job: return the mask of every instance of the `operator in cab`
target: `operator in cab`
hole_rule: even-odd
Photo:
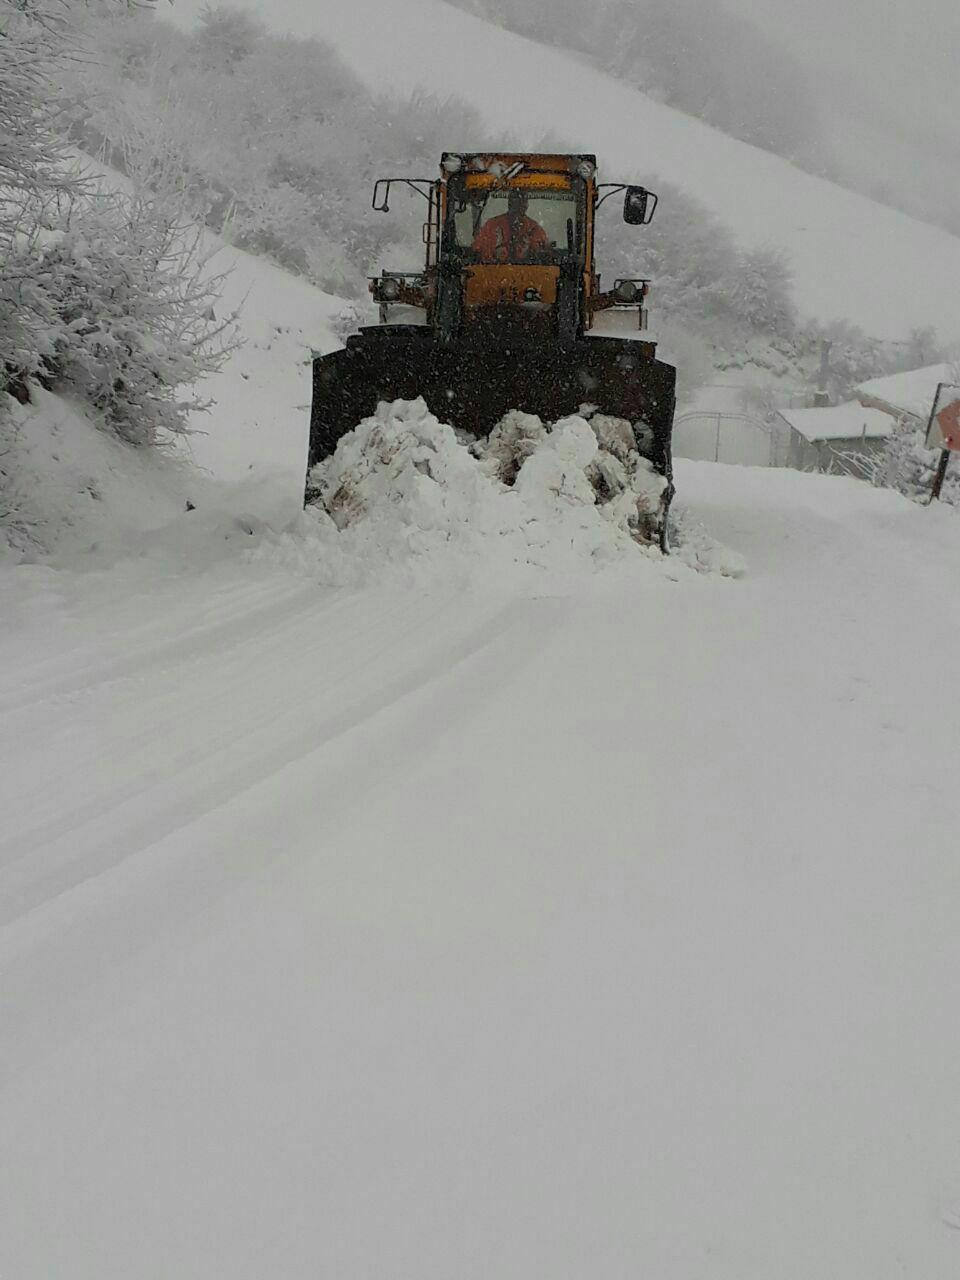
[[[517,263],[525,261],[532,255],[548,248],[549,242],[545,231],[539,223],[527,216],[528,196],[521,190],[514,188],[508,193],[508,212],[493,218],[485,223],[473,240],[472,247],[483,262]]]

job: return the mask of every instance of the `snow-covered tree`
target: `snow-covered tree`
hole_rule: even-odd
[[[221,280],[210,272],[199,247],[199,230],[181,224],[168,204],[151,196],[118,194],[77,201],[54,231],[38,235],[11,258],[10,269],[23,302],[28,349],[36,354],[29,372],[50,388],[67,390],[94,408],[102,424],[133,444],[152,444],[170,434],[186,430],[188,412],[202,406],[199,397],[183,390],[218,367],[231,345],[231,317],[216,318],[213,307]]]
[[[208,69],[232,74],[243,61],[251,56],[266,33],[265,25],[247,11],[208,3],[201,9],[196,46],[202,63]]]
[[[134,195],[101,193],[91,175],[85,174],[63,141],[64,111],[59,86],[79,48],[73,20],[88,6],[77,0],[0,0],[0,235],[0,389],[27,400],[31,378],[69,390],[93,406],[104,425],[130,441],[145,443],[186,428],[186,413],[197,404],[179,389],[216,367],[230,345],[227,322],[217,320],[212,309],[220,284],[199,255],[199,231],[183,220],[184,201],[143,182]]]
[[[796,311],[792,296],[792,278],[788,264],[782,252],[774,248],[759,248],[742,252],[731,287],[731,301],[738,316],[756,328],[775,336],[788,337],[796,325]]]
[[[57,129],[59,107],[49,90],[54,68],[64,49],[68,14],[67,6],[57,0],[37,0],[36,4],[0,0],[0,256],[8,252],[16,237],[39,210],[76,188],[78,181],[67,165],[62,138]]]

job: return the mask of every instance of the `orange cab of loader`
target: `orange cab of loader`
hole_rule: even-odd
[[[594,155],[443,153],[440,180],[383,179],[376,185],[373,208],[388,211],[390,187],[402,181],[429,200],[429,213],[424,228],[426,255],[425,272],[410,275],[388,272],[370,282],[371,292],[381,306],[381,322],[389,322],[393,304],[422,307],[428,325],[437,326],[448,339],[462,326],[466,334],[477,325],[503,335],[506,327],[526,331],[532,339],[546,340],[548,328],[563,342],[592,329],[596,313],[614,307],[637,307],[643,328],[647,280],[617,280],[610,291],[601,291],[594,258],[594,226],[596,211],[611,194],[625,192],[624,219],[635,224],[650,222],[658,199],[642,187],[599,183]],[[457,306],[453,307],[443,278],[457,275]]]

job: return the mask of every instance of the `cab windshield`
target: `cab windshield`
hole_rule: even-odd
[[[576,191],[568,189],[508,188],[469,188],[451,183],[449,194],[449,232],[454,246],[471,262],[531,263],[552,264],[572,252],[579,256],[582,235],[580,205]]]

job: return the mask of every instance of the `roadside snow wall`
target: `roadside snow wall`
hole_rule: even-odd
[[[20,405],[9,396],[0,408],[0,558],[14,563],[56,556],[85,556],[106,544],[130,546],[130,538],[163,528],[183,513],[189,496],[197,502],[204,482],[198,472],[171,449],[136,447],[97,427],[87,406],[33,385],[30,404]]]

